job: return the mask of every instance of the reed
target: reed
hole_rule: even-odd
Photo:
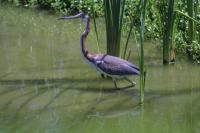
[[[96,21],[96,17],[94,7],[94,0],[92,6],[92,10],[93,20],[94,26],[96,37],[97,42],[98,54],[100,52],[99,45],[99,39],[97,26]]]
[[[143,104],[144,100],[144,92],[145,84],[146,72],[144,66],[144,36],[145,24],[145,20],[146,8],[147,0],[141,0],[141,12],[140,19],[141,23],[140,30],[140,50],[139,55],[140,59],[139,57],[140,74],[140,104]]]
[[[107,49],[107,54],[109,54],[115,56],[120,56],[120,47],[121,37],[122,25],[122,21],[124,10],[125,4],[125,0],[103,0],[104,6],[105,21],[106,27],[106,31]]]
[[[133,20],[130,26],[130,27],[127,38],[124,49],[123,58],[126,59],[127,59],[128,59],[130,55],[130,51],[129,53],[127,57],[127,58],[126,57],[127,50],[128,46],[128,44],[132,30],[133,30]]]
[[[132,32],[134,28],[135,29],[136,29],[134,26],[135,20],[134,22],[134,18],[132,18],[132,19],[128,33],[128,34],[125,45],[124,49],[123,56],[124,59],[128,59],[131,53],[131,51],[129,48],[129,52],[126,58],[126,55],[128,47],[129,40]],[[137,7],[136,14],[140,14],[140,10],[141,0],[140,0],[136,7]],[[137,45],[137,38],[135,34],[135,31],[134,32],[134,38],[136,42]]]
[[[170,62],[175,60],[175,56],[173,44],[173,29],[175,20],[174,9],[174,0],[169,0],[168,3],[168,10],[166,16],[167,16],[164,21],[163,26],[164,24],[163,31],[164,29],[163,40],[163,64],[170,64]]]

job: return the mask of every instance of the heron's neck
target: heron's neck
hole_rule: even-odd
[[[80,42],[81,52],[84,57],[88,59],[88,51],[86,50],[85,43],[87,37],[90,31],[90,18],[87,14],[85,17],[86,21],[86,25],[85,30],[81,36]]]

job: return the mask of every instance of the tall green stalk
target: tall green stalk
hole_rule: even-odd
[[[145,18],[146,8],[147,0],[141,0],[141,14],[140,19],[141,23],[140,30],[140,60],[139,58],[140,65],[139,63],[140,67],[140,104],[143,104],[144,100],[144,96],[145,80],[145,76],[146,76],[144,68],[144,38],[145,22]]]
[[[175,17],[174,12],[174,0],[169,0],[168,3],[168,7],[167,18],[166,16],[164,24],[163,45],[163,64],[168,64],[172,61],[170,60],[175,60],[175,56],[171,56],[174,55],[173,44],[173,33],[174,21]]]
[[[121,39],[122,21],[124,11],[125,1],[126,0],[104,0],[104,9],[105,17],[106,29],[107,47],[107,54],[113,55],[116,56],[120,56],[120,45]]]
[[[130,37],[131,34],[134,27],[134,22],[135,24],[133,17],[132,19],[129,30],[127,39],[125,45],[124,49],[123,58],[126,59],[128,59],[130,55],[130,50],[127,57],[128,58],[126,58],[127,48],[128,50],[128,45]],[[140,10],[141,0],[140,0],[138,5],[135,7],[137,7],[136,14],[140,14]],[[135,37],[134,37],[137,42],[136,36],[134,34]]]
[[[131,23],[129,33],[128,31],[128,36],[126,41],[123,55],[123,58],[126,59],[126,54],[128,46],[128,44],[130,37],[133,27],[133,23]],[[132,20],[132,22],[133,22],[133,21]]]
[[[96,20],[95,12],[94,7],[94,0],[93,2],[92,9],[93,19],[94,27],[96,36],[97,44],[98,52],[100,52],[99,47],[99,40],[97,27]]]

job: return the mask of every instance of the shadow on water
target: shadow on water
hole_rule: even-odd
[[[129,93],[130,91],[134,91],[138,92],[138,91],[130,89],[125,88],[120,90],[119,89],[115,89],[114,86],[106,86],[102,88],[97,84],[94,86],[90,86],[91,82],[95,84],[95,83],[106,82],[110,82],[110,84],[113,84],[111,79],[104,79],[100,78],[96,77],[98,78],[77,79],[73,78],[68,78],[42,79],[29,79],[11,80],[0,80],[0,85],[9,85],[9,89],[8,87],[5,91],[0,92],[0,95],[3,95],[10,92],[18,90],[19,86],[20,88],[23,83],[26,88],[29,88],[29,86],[37,85],[44,86],[48,84],[52,86],[48,88],[56,88],[54,87],[62,88],[62,85],[67,85],[69,86],[64,88],[66,89],[71,89],[75,90],[93,92],[97,92],[101,91],[105,93],[110,92],[123,91]],[[148,95],[155,94],[164,96],[173,95],[180,95],[188,93],[192,91],[194,92],[198,92],[200,91],[199,86],[194,86],[191,88],[184,88],[176,90],[173,90],[171,91],[164,88],[161,90],[156,90],[148,91],[147,89],[146,95]],[[77,87],[78,84],[82,84],[80,83],[84,83],[88,85],[87,87],[82,86]],[[49,87],[45,87],[38,90],[43,90]]]
[[[47,108],[48,108],[49,105],[55,101],[55,99],[60,97],[64,92],[68,90],[69,89],[64,88],[63,89],[49,100],[49,102],[46,102],[48,103],[44,105],[43,110]],[[74,85],[73,83],[70,87],[74,86]]]
[[[23,98],[23,100],[13,113],[14,113],[13,116],[17,118],[19,118],[16,116],[20,116],[19,114],[23,108],[27,106],[30,102],[37,98],[43,96],[46,92],[50,91],[55,88],[59,88],[60,92],[55,95],[48,100],[39,111],[40,113],[44,112],[50,108],[52,109],[59,108],[69,108],[74,106],[74,103],[70,103],[66,105],[62,106],[50,106],[54,101],[67,91],[71,90],[75,90],[79,92],[81,95],[82,91],[84,93],[90,92],[100,94],[98,93],[105,94],[113,94],[121,92],[127,93],[129,95],[128,93],[133,93],[133,91],[133,90],[116,90],[115,88],[111,87],[106,87],[104,88],[96,86],[89,86],[83,87],[78,84],[84,83],[89,84],[90,84],[91,80],[94,82],[104,81],[106,79],[98,79],[100,78],[94,79],[76,79],[78,80],[68,78],[65,78],[61,79],[36,79],[10,80],[0,80],[0,84],[3,85],[8,86],[12,86],[13,88],[12,90],[8,90],[1,92],[1,96],[9,94],[7,93],[12,93],[20,88],[23,83],[23,87],[25,88],[22,88],[28,92],[24,93],[20,93],[12,97],[5,102],[3,106],[1,106],[1,110],[5,110],[4,111],[8,110],[12,103],[17,100]],[[79,104],[89,104],[86,112],[87,116],[93,112],[95,111],[95,106],[110,99],[109,98],[109,97],[97,100],[97,97],[94,97],[94,98],[87,100],[82,103],[82,102]],[[115,105],[110,106],[108,110],[112,110],[112,107],[116,107],[120,104],[124,102],[129,99],[130,101],[130,96],[129,98],[125,97],[126,98],[119,102],[114,104]],[[35,90],[29,89],[34,87],[34,85],[35,85],[39,86]],[[136,90],[134,90],[134,92],[136,92]]]
[[[94,82],[104,81],[106,79],[99,79],[101,78],[93,79],[83,79],[63,78],[60,78],[56,79],[34,79],[12,80],[0,80],[0,84],[3,85],[8,85],[8,86],[12,85],[12,89],[6,90],[0,93],[2,96],[13,92],[17,90],[22,83],[22,80],[24,85],[24,89],[29,88],[30,88],[30,86],[38,85],[39,86],[36,90],[32,90],[24,94],[23,93],[13,97],[6,102],[2,107],[3,111],[4,110],[8,109],[10,104],[14,101],[25,96],[28,96],[25,101],[24,100],[16,110],[15,113],[16,117],[18,113],[19,112],[29,103],[36,98],[40,97],[48,91],[50,91],[55,88],[57,88],[61,89],[61,91],[49,99],[49,101],[45,104],[41,110],[41,112],[45,111],[52,103],[64,93],[69,90],[75,90],[79,92],[79,93],[84,92],[98,93],[105,94],[115,94],[120,93],[124,95],[130,96],[132,97],[125,97],[119,101],[115,102],[114,104],[109,106],[108,111],[112,110],[129,101],[133,98],[136,100],[134,101],[138,100],[139,96],[139,91],[136,89],[132,89],[116,90],[115,88],[109,87],[104,87],[104,88],[96,86],[85,86],[87,87],[76,85],[83,83],[90,84],[91,80]],[[186,88],[182,88],[181,90],[166,91],[166,89],[164,92],[160,90],[149,91],[145,93],[145,102],[148,102],[156,99],[163,98],[170,96],[178,96],[186,94],[193,92],[198,93],[200,92],[200,89],[194,87],[190,89]],[[108,100],[108,101],[113,99],[113,97],[105,97],[97,101],[97,98],[93,98],[85,101],[81,104],[89,104],[91,103],[93,105],[90,105],[86,114],[88,115],[92,112],[94,112],[95,108],[99,104]],[[74,106],[74,103],[72,103],[62,106],[54,106],[50,108],[63,108],[67,107]],[[136,107],[138,106],[137,101],[134,106]],[[129,110],[133,108],[132,104],[129,108]],[[127,107],[125,107],[124,110],[127,110]],[[48,83],[50,85],[47,85],[47,81]],[[121,110],[123,110],[122,107]]]
[[[66,78],[48,79],[50,78],[46,79],[24,79],[16,80],[18,79],[14,80],[0,80],[0,84],[5,85],[18,85],[22,84],[22,80],[24,84],[29,85],[35,85],[35,84],[39,85],[43,85],[47,83],[47,82],[53,84],[57,83],[61,84],[65,84],[73,82],[74,83],[79,83],[92,82],[90,81],[94,82],[98,82],[103,80],[100,78],[92,79],[86,78],[88,79],[83,79],[67,78]]]
[[[13,86],[11,87],[7,87],[6,90],[0,92],[0,96],[3,95],[4,95],[11,92],[17,91],[19,90],[15,87],[17,86]]]
[[[106,79],[98,78],[98,77],[96,78],[79,79],[71,78],[66,78],[48,79],[29,79],[11,80],[0,80],[0,85],[5,85],[20,86],[22,83],[27,86],[38,85],[44,85],[48,84],[52,85],[53,84],[57,84],[59,88],[63,85],[67,85],[69,86],[65,89],[73,89],[81,91],[96,92],[97,92],[101,91],[106,93],[107,92],[113,92],[122,90],[126,90],[128,88],[117,89],[114,87],[113,82],[111,79]],[[97,85],[93,86],[81,87],[81,86],[77,88],[76,85],[70,86],[70,84],[80,84],[84,83],[88,85],[89,85],[92,83]],[[102,83],[104,82],[111,82],[109,83],[113,86],[108,86],[101,88],[103,87],[98,87],[98,83]],[[7,93],[13,90],[5,90],[4,92],[0,92],[0,95],[4,93]]]
[[[31,91],[27,93],[18,95],[14,97],[13,97],[6,102],[1,108],[1,110],[5,110],[8,109],[10,104],[13,104],[11,103],[19,98],[21,98],[28,95],[35,93],[35,89],[34,91]],[[17,88],[16,90],[18,90]]]
[[[47,88],[47,86],[39,88],[38,89],[39,92],[37,94],[33,94],[33,95],[29,97],[23,102],[22,103],[16,111],[15,113],[17,114],[19,112],[21,112],[19,111],[23,109],[23,107],[24,107],[30,102],[36,98],[41,96],[42,95],[47,91],[49,91],[47,90],[55,87],[56,87],[56,85],[53,85],[49,86]]]

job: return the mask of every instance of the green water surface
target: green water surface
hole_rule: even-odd
[[[56,15],[50,15],[46,12],[15,8],[1,5],[0,8],[0,133],[200,133],[200,67],[188,61],[184,58],[178,57],[176,64],[167,67],[162,66],[162,50],[157,47],[158,43],[145,43],[145,59],[147,70],[147,81],[146,85],[144,106],[139,106],[139,86],[138,77],[129,77],[138,84],[133,88],[122,90],[115,90],[111,79],[104,79],[84,62],[80,54],[79,42],[79,38],[84,29],[84,22],[80,20],[62,21],[58,21]],[[98,20],[98,24],[100,37],[100,51],[105,53],[105,28],[102,20]],[[87,40],[87,48],[93,53],[97,52],[96,38],[92,26],[92,30]],[[131,62],[138,64],[136,44],[131,41],[132,53],[130,59]],[[123,86],[128,83],[119,80],[119,86]]]

